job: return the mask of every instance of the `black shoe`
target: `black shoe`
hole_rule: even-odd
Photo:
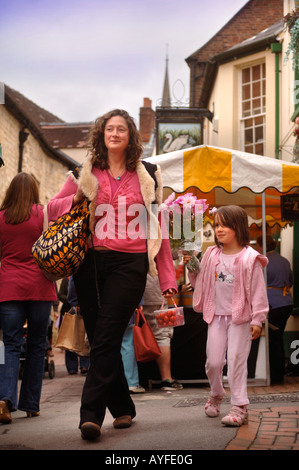
[[[166,391],[171,391],[182,390],[183,388],[182,384],[181,384],[175,380],[170,381],[170,380],[167,379],[161,382],[161,390]]]

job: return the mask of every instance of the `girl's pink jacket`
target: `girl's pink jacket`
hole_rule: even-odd
[[[266,319],[269,308],[265,281],[263,273],[263,268],[268,264],[268,259],[249,246],[245,246],[235,260],[234,282],[232,306],[232,323],[239,324],[249,322],[253,325],[261,326]],[[213,319],[215,314],[216,304],[215,273],[216,267],[220,260],[221,248],[213,246],[207,249],[202,259],[200,272],[195,274],[189,273],[189,278],[191,283],[194,288],[193,303],[193,309],[198,312],[202,312],[204,320],[209,324]]]

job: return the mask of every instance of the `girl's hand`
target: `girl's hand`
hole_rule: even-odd
[[[175,295],[176,291],[177,290],[170,288],[172,289],[169,289],[163,292],[163,296],[166,298],[169,297],[173,297]]]
[[[262,328],[256,325],[250,325],[251,340],[253,340],[259,338],[261,333]]]
[[[189,263],[187,262],[190,261],[191,257],[192,256],[184,253],[183,256],[183,263],[185,264]]]

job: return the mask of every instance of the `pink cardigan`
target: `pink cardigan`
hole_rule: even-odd
[[[232,322],[235,324],[241,324],[247,322],[261,327],[266,318],[269,308],[266,287],[262,269],[268,264],[268,259],[249,246],[245,246],[235,261],[234,284],[232,306]],[[219,262],[221,251],[216,245],[207,249],[202,260],[200,272],[193,274],[189,273],[189,278],[191,283],[194,288],[193,303],[194,310],[198,312],[203,312],[203,318],[208,324],[212,322],[215,314],[216,304],[215,273],[216,267]]]

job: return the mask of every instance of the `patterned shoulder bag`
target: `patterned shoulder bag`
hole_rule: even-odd
[[[41,268],[48,280],[55,281],[72,275],[76,272],[83,261],[88,248],[90,232],[89,227],[89,211],[87,198],[84,198],[66,214],[60,217],[44,231],[37,241],[33,244],[32,251],[33,257],[37,265]]]

